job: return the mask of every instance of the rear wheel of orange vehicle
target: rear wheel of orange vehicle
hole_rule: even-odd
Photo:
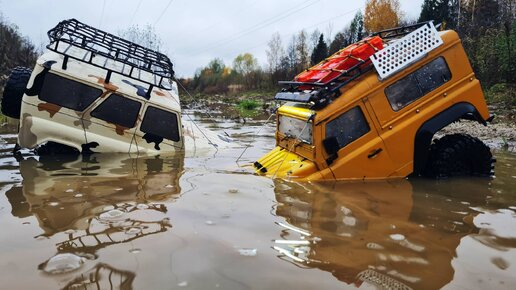
[[[1,102],[1,112],[5,115],[12,118],[19,119],[20,117],[21,104],[23,96],[25,92],[27,84],[30,78],[32,72],[30,69],[23,67],[15,67],[12,71],[9,77],[5,86],[3,96]]]
[[[426,170],[425,175],[436,178],[446,178],[456,176],[493,176],[493,165],[495,161],[489,147],[477,138],[464,134],[452,134],[443,137],[434,141],[430,148],[430,152],[429,159]]]

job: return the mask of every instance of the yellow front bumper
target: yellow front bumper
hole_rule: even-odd
[[[309,179],[310,176],[318,171],[317,166],[311,161],[307,159],[278,146],[254,163],[255,171],[260,175],[276,178],[295,179]]]

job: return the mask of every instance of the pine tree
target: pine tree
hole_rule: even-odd
[[[364,32],[364,22],[362,13],[359,11],[354,17],[354,18],[351,23],[349,29],[349,34],[348,44],[355,43],[359,41],[363,38]]]
[[[454,29],[457,24],[457,16],[458,4],[457,0],[425,0],[423,3],[421,12],[418,21],[420,22],[434,20],[436,24],[441,24],[443,29]]]
[[[335,53],[341,49],[345,47],[349,44],[346,39],[345,34],[341,32],[340,32],[336,34],[334,39],[331,43],[329,49],[329,55],[331,55]]]
[[[324,37],[322,33],[319,38],[319,40],[315,48],[312,53],[311,58],[311,64],[314,65],[325,59],[328,55],[328,47],[325,41],[324,42]]]

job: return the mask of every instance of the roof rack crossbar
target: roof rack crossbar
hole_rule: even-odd
[[[383,39],[387,39],[400,37],[404,36],[421,27],[429,23],[433,23],[433,20],[429,21],[421,22],[410,25],[393,28],[380,31],[374,33],[370,36],[379,36]]]
[[[158,79],[172,79],[174,76],[173,66],[169,58],[163,54],[126,40],[82,23],[75,19],[70,19],[61,22],[55,27],[47,32],[50,42],[46,47],[50,50],[81,62],[84,62],[142,82],[157,87],[168,90],[172,88],[169,82],[158,81]],[[72,52],[72,47],[85,51],[85,55],[78,56]],[[142,71],[155,76],[154,78],[142,79]],[[105,58],[103,65],[95,61],[96,56]],[[138,76],[133,76],[134,69],[138,69]],[[126,71],[126,66],[131,66],[128,74]]]

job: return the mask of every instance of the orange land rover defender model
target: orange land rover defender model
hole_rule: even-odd
[[[367,180],[405,177],[412,174],[442,177],[461,175],[478,175],[487,176],[492,174],[493,160],[489,147],[478,139],[465,134],[448,135],[433,141],[434,134],[452,122],[462,119],[475,120],[486,125],[491,119],[481,87],[472,69],[457,33],[453,31],[437,31],[431,22],[381,31],[340,51],[297,76],[294,81],[280,82],[285,88],[275,96],[275,100],[288,101],[277,110],[276,148],[254,163],[257,174],[273,177],[301,180]]]

